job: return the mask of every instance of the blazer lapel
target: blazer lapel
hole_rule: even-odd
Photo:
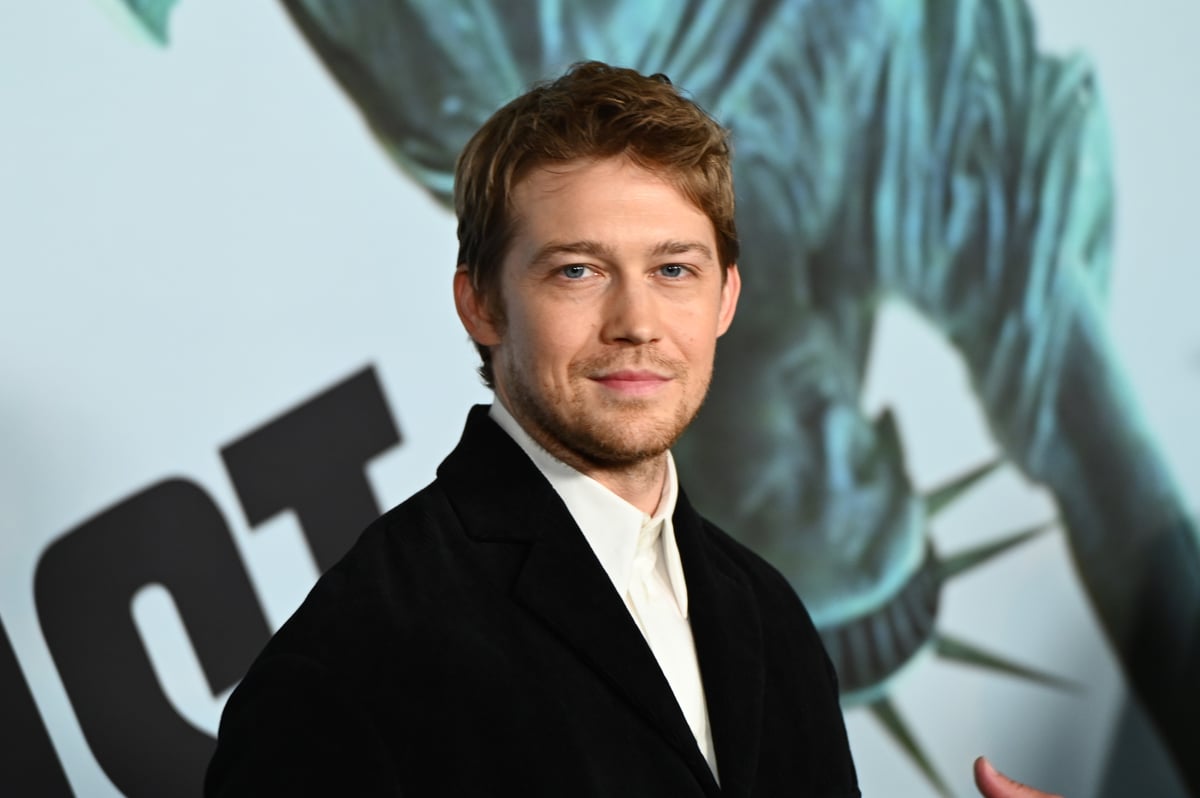
[[[592,668],[619,693],[676,749],[694,771],[703,776],[700,782],[716,786],[661,668],[581,533],[573,526],[537,542],[531,549],[514,591],[517,600],[541,619]]]
[[[743,573],[710,542],[701,519],[681,493],[674,518],[675,531],[688,588],[689,616],[701,671],[716,754],[722,794],[732,796],[749,796],[754,780],[761,741],[765,678],[761,619],[757,603]]]
[[[595,555],[559,497],[515,442],[487,417],[487,407],[473,408],[461,442],[437,471],[470,536],[481,541],[526,541],[529,548],[512,587],[515,600],[536,616],[622,697],[678,751],[711,796],[718,789],[659,665]]]

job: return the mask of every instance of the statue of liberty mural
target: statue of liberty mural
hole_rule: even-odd
[[[1200,685],[1200,558],[1196,526],[1137,410],[1103,320],[1113,224],[1111,169],[1102,104],[1087,63],[1036,53],[1030,16],[1022,0],[648,0],[644,2],[427,0],[349,3],[332,0],[282,0],[306,38],[355,102],[400,168],[448,205],[455,157],[472,132],[502,103],[574,61],[591,58],[670,76],[731,128],[735,147],[744,281],[742,312],[722,343],[709,402],[675,453],[695,502],[708,516],[761,552],[787,575],[812,610],[840,675],[846,702],[868,703],[937,784],[937,777],[887,701],[886,684],[921,649],[1039,677],[963,642],[939,637],[933,624],[944,580],[1033,535],[1032,530],[950,558],[938,555],[927,534],[931,517],[988,469],[972,472],[927,496],[916,493],[906,470],[905,445],[889,413],[867,418],[859,401],[880,301],[898,297],[922,313],[960,353],[1003,458],[1052,491],[1079,577],[1134,691],[1151,716],[1191,791],[1200,792]],[[128,2],[152,26],[163,26],[169,2]]]

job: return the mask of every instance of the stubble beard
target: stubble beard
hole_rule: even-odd
[[[688,383],[694,376],[686,365],[649,352],[630,364],[627,356],[598,358],[573,364],[569,371],[570,383],[588,392],[589,375],[626,367],[650,367],[670,374],[682,387],[682,396],[671,413],[660,417],[662,399],[588,397],[578,390],[568,397],[548,396],[526,381],[511,363],[505,363],[506,396],[513,416],[540,445],[560,460],[576,468],[633,469],[661,457],[677,440],[696,415],[708,387],[708,379],[704,379],[698,399],[691,403]]]

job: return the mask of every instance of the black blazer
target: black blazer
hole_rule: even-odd
[[[707,701],[721,784],[719,789],[650,650],[566,507],[533,464],[480,405],[471,411],[461,442],[440,466],[436,481],[370,525],[344,559],[322,577],[296,613],[269,642],[227,704],[206,782],[206,795],[552,796],[562,798],[593,796],[858,796],[856,779],[837,698],[836,678],[809,617],[786,580],[765,562],[700,517],[681,494],[673,521],[689,592],[689,612]]]

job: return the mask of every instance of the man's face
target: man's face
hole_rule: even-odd
[[[456,278],[456,298],[465,324],[477,342],[492,347],[496,394],[524,428],[548,451],[576,467],[628,465],[662,455],[697,413],[710,382],[716,341],[732,320],[741,282],[735,266],[722,278],[712,222],[670,184],[621,157],[597,161],[580,161],[534,170],[517,185],[512,195],[516,231],[500,273],[500,294],[506,313],[503,327],[493,323],[463,270]]]

